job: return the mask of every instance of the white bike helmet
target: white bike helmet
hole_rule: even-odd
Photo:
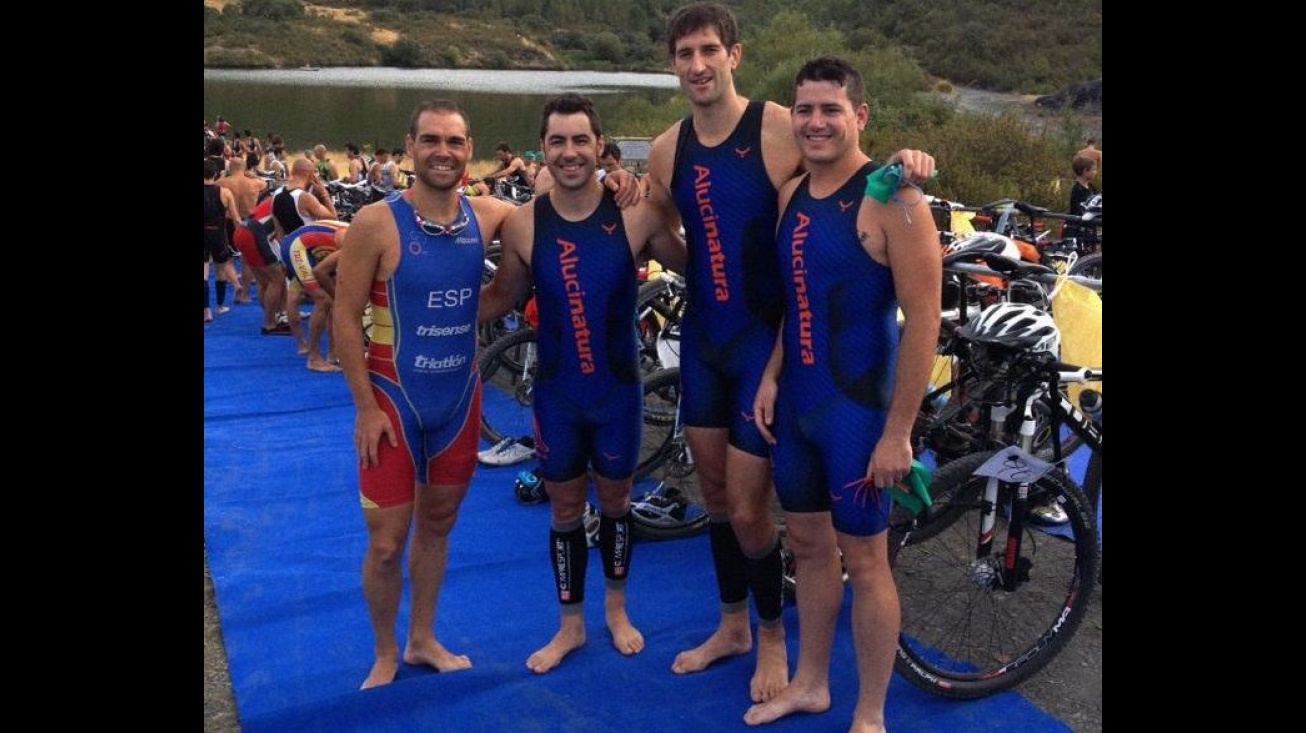
[[[969,261],[972,257],[979,260],[983,254],[992,253],[1016,260],[1021,260],[1021,251],[1015,242],[1009,237],[991,232],[980,232],[954,241],[943,248],[943,256],[948,259],[945,264],[957,261]]]
[[[1050,314],[1029,304],[1002,302],[987,307],[973,320],[967,323],[961,331],[962,337],[975,342],[1000,345],[1036,353],[1049,353],[1055,357],[1059,355],[1061,337],[1058,329]]]

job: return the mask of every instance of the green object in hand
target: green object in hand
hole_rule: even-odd
[[[868,174],[865,191],[865,195],[874,199],[881,203],[887,203],[897,189],[902,174],[903,168],[901,163],[895,163],[891,165],[882,166]]]
[[[888,203],[899,186],[903,185],[916,186],[909,181],[902,181],[903,167],[902,162],[896,162],[890,165],[882,166],[868,174],[865,192],[865,196],[870,197],[883,204]],[[936,169],[931,176],[931,180],[939,173]]]
[[[928,487],[932,480],[932,471],[918,460],[913,460],[911,469],[904,479],[896,486],[890,489],[891,498],[914,515],[918,515],[933,504]]]

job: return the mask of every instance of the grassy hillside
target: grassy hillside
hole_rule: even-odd
[[[665,18],[682,0],[317,0],[316,4],[297,0],[205,0],[205,66],[254,68],[383,65],[404,67],[569,69],[659,71],[666,69]],[[787,10],[800,13],[813,30],[837,38],[836,47],[809,48],[809,52],[881,51],[894,48],[930,75],[992,90],[1049,93],[1076,82],[1101,78],[1102,0],[824,0],[795,8],[788,0],[745,0],[729,3],[739,18],[747,53],[767,52],[758,37],[768,23]]]

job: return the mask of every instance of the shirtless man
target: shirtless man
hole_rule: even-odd
[[[249,218],[253,211],[260,194],[268,189],[268,182],[247,169],[248,162],[244,156],[231,158],[227,165],[228,174],[220,179],[217,184],[231,191],[235,199],[237,210],[243,222]],[[246,284],[237,287],[234,303],[250,303],[250,295]],[[229,227],[229,236],[234,243],[236,237],[236,227]],[[244,260],[242,251],[242,264]]]
[[[644,206],[619,211],[613,195],[595,177],[603,139],[599,117],[589,100],[571,92],[548,102],[541,120],[541,148],[557,183],[551,192],[528,201],[510,215],[503,228],[501,261],[495,277],[482,293],[480,320],[501,316],[526,293],[533,278],[539,313],[538,360],[557,367],[540,373],[533,389],[537,446],[548,446],[540,452],[540,473],[551,502],[550,556],[560,608],[560,628],[547,644],[529,656],[525,666],[537,673],[547,673],[586,641],[583,607],[589,553],[583,517],[591,468],[601,511],[598,540],[605,581],[605,618],[615,649],[628,656],[642,651],[645,639],[626,614],[625,587],[631,559],[630,494],[640,446],[642,393],[635,331],[638,264],[650,255],[678,271],[684,264],[684,242],[657,210]]]
[[[751,101],[737,93],[732,76],[743,55],[735,18],[726,6],[708,2],[681,7],[668,21],[667,41],[673,67],[691,107],[690,114],[654,140],[649,159],[648,189],[651,203],[685,226],[689,260],[686,273],[691,302],[682,322],[681,407],[707,510],[721,615],[717,630],[701,645],[676,655],[671,671],[680,674],[701,671],[718,659],[751,651],[753,642],[747,603],[751,591],[759,618],[757,667],[749,686],[753,702],[769,701],[788,685],[788,664],[782,615],[782,564],[777,527],[772,517],[769,447],[753,421],[753,398],[774,344],[783,305],[782,282],[774,249],[778,189],[799,172],[801,160],[786,108],[773,102]],[[917,151],[900,151],[906,179],[924,181],[933,173],[933,158]]]
[[[485,250],[514,206],[490,197],[466,198],[457,189],[474,148],[467,118],[454,102],[432,101],[418,105],[411,117],[405,146],[418,174],[413,186],[402,195],[363,207],[352,222],[338,259],[334,328],[346,377],[357,411],[353,441],[359,457],[360,500],[369,538],[361,575],[374,639],[374,663],[360,686],[365,689],[393,682],[401,657],[395,629],[403,583],[402,562],[411,531],[412,539],[408,562],[413,602],[402,661],[447,672],[471,667],[470,658],[446,649],[434,635],[437,601],[447,562],[449,537],[474,469],[479,438],[480,382],[476,367],[477,313]],[[369,301],[373,309],[372,345],[364,356],[362,316]],[[395,334],[396,322],[406,330]]]

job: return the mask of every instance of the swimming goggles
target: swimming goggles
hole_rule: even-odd
[[[447,225],[425,219],[414,209],[416,224],[421,230],[429,235],[436,236],[445,235],[456,236],[466,229],[470,225],[470,220],[465,210],[460,207],[459,217],[453,222]]]

